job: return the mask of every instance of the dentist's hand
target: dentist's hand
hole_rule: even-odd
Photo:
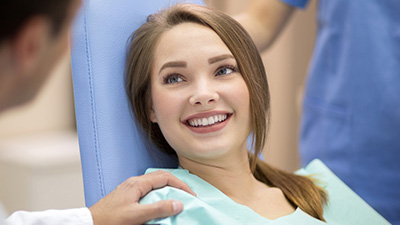
[[[89,209],[92,214],[94,225],[123,225],[127,224],[131,225],[142,224],[152,219],[166,217],[178,214],[183,210],[183,205],[181,202],[174,200],[165,200],[150,204],[140,205],[139,200],[149,192],[154,189],[160,188],[165,186],[169,186],[181,189],[193,195],[197,195],[185,183],[166,171],[158,171],[137,177],[132,177],[121,184],[112,192],[98,202]]]

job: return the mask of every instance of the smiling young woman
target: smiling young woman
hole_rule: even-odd
[[[245,82],[239,71],[236,71],[237,63],[229,50],[216,33],[204,26],[194,23],[182,23],[163,33],[156,45],[151,78],[151,100],[150,119],[159,126],[165,138],[177,154],[181,165],[186,168],[198,163],[223,166],[220,160],[214,160],[222,156],[229,158],[232,152],[240,153],[247,152],[246,140],[251,131],[249,107],[249,93]],[[186,166],[188,158],[190,163]],[[231,164],[237,160],[231,160]]]
[[[131,100],[137,123],[142,127],[144,132],[155,145],[163,151],[177,156],[180,166],[190,172],[182,177],[190,176],[194,183],[202,187],[209,186],[217,193],[222,192],[221,198],[235,203],[228,203],[233,207],[245,206],[252,210],[248,214],[251,221],[259,221],[264,224],[272,219],[300,217],[314,224],[320,224],[324,220],[322,207],[327,198],[325,192],[313,183],[311,179],[284,172],[273,168],[257,158],[265,143],[269,115],[269,98],[268,85],[262,61],[254,44],[243,28],[233,19],[221,12],[205,7],[186,4],[179,4],[150,16],[145,24],[133,33],[128,56],[126,80],[128,96]],[[248,153],[247,138],[252,133],[252,153]],[[199,199],[206,203],[208,198],[198,195]]]

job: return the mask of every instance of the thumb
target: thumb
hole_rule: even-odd
[[[155,219],[167,217],[175,215],[179,213],[183,210],[183,203],[179,201],[175,200],[165,200],[161,201],[150,204],[139,205],[135,211],[137,221],[141,224],[153,219]]]

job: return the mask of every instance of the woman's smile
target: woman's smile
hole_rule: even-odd
[[[232,113],[220,112],[215,111],[213,112],[197,114],[196,114],[184,120],[183,123],[192,131],[199,134],[215,132],[219,131],[226,127],[229,122],[229,120],[232,115]]]

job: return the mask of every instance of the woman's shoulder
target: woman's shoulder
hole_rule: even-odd
[[[196,175],[192,174],[189,170],[181,168],[172,169],[166,168],[151,168],[146,170],[146,174],[149,173],[161,170],[164,171],[171,173],[173,175],[184,182],[197,194],[199,198],[207,198],[211,196],[220,195],[224,194],[221,192],[216,188],[201,178]],[[175,190],[175,187],[171,189],[175,191]],[[179,191],[179,189],[176,190],[177,191]]]
[[[146,173],[154,172],[160,170],[169,172],[189,185],[189,187],[199,196],[194,196],[186,192],[179,189],[167,186],[159,189],[153,190],[140,200],[140,204],[148,204],[163,200],[167,200],[172,199],[181,201],[184,205],[184,210],[179,214],[175,216],[149,221],[148,224],[158,224],[162,225],[173,224],[226,224],[237,225],[241,224],[229,217],[227,214],[215,209],[203,194],[207,192],[204,189],[209,190],[208,196],[214,196],[214,200],[220,198],[211,185],[192,174],[190,174],[188,170],[177,168],[179,169],[147,169]]]

